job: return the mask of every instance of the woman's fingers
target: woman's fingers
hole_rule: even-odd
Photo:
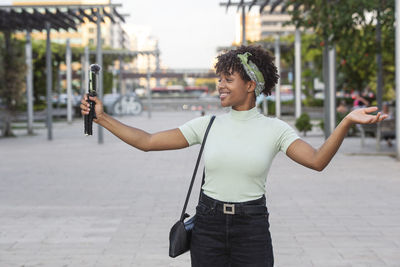
[[[90,110],[90,104],[88,102],[88,96],[89,95],[85,94],[81,101],[81,105],[80,106],[81,110],[81,114],[84,115],[88,115]]]
[[[378,122],[381,115],[381,112],[378,112],[377,114],[373,119],[372,123],[374,123]]]
[[[81,110],[81,114],[84,115],[88,115],[90,110],[90,108],[85,104],[81,104],[80,106]]]
[[[378,107],[374,106],[372,107],[363,108],[365,109],[363,110],[367,113],[371,113],[374,112],[378,110]]]
[[[383,120],[388,118],[389,116],[390,115],[386,114],[381,117],[382,119]]]

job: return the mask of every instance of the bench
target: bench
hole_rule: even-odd
[[[384,138],[390,138],[394,139],[395,137],[396,132],[395,125],[395,120],[396,119],[392,118],[391,119],[387,119],[380,122],[378,128],[378,124],[374,123],[375,124],[357,124],[356,127],[360,132],[361,136],[361,145],[364,146],[365,144],[365,137],[368,136],[377,137],[377,140],[381,140]],[[379,129],[380,126],[380,132]]]

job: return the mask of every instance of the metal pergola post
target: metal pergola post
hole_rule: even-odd
[[[326,104],[328,104],[329,113],[329,119],[327,123],[328,123],[329,127],[329,136],[333,132],[336,126],[336,108],[335,110],[336,104],[336,62],[335,57],[336,59],[336,53],[335,46],[333,43],[332,46],[329,50],[328,54],[329,60],[329,90],[328,95],[329,93],[329,98]]]
[[[50,37],[50,32],[51,28],[49,22],[46,22],[46,55],[46,90],[47,112],[47,118],[46,122],[47,126],[47,137],[48,141],[53,139],[52,128],[52,57]]]
[[[70,39],[67,39],[66,42],[66,74],[67,94],[67,121],[68,123],[72,123],[72,79],[71,54]]]
[[[395,116],[396,122],[396,157],[399,162],[400,160],[400,53],[399,49],[400,45],[400,22],[399,24],[400,16],[400,5],[399,1],[395,1],[395,77],[396,99],[396,112]]]
[[[101,15],[98,9],[97,14],[97,18],[96,22],[97,26],[97,37],[96,58],[96,63],[101,67],[101,71],[99,72],[98,91],[98,96],[97,96],[101,101],[103,97],[103,71],[104,73],[103,67],[102,60],[103,62],[102,53],[102,48],[101,27]],[[98,141],[99,145],[104,143],[103,132],[103,127],[99,125],[98,126]]]
[[[159,73],[160,71],[160,54],[158,41],[157,40],[155,49],[156,53],[155,55],[156,65],[156,73]],[[158,76],[156,79],[156,86],[158,87],[162,84],[160,83],[160,79]]]
[[[81,56],[81,73],[80,77],[81,75],[80,84],[80,95],[83,95],[84,94],[84,90],[85,74],[84,70],[85,62],[85,58],[83,54]]]
[[[296,119],[300,117],[301,113],[301,37],[300,30],[296,27],[295,34],[295,117]]]
[[[328,41],[329,40],[325,39],[325,45],[323,51],[323,71],[324,91],[324,131],[325,139],[327,139],[330,135],[330,131],[329,123],[330,115],[329,117],[330,111],[329,104],[330,100],[330,96],[329,92],[330,88],[329,81],[329,58]]]
[[[276,117],[279,118],[281,117],[281,105],[280,92],[280,88],[281,82],[279,77],[275,89],[275,109]],[[275,67],[276,65],[278,75],[281,75],[280,58],[280,36],[277,34],[275,37]]]
[[[122,94],[125,94],[125,92],[123,93],[122,87],[123,81],[123,73],[124,67],[123,56],[121,56],[123,55],[119,56],[119,67],[118,84],[118,93],[122,95]]]
[[[268,114],[268,102],[266,96],[263,95],[263,113],[266,117]]]
[[[33,122],[34,118],[33,107],[33,79],[32,58],[32,50],[31,31],[27,29],[26,34],[26,64],[27,68],[26,77],[26,83],[27,105],[27,132],[29,135],[33,134]]]
[[[246,37],[246,17],[245,6],[243,6],[242,9],[242,45],[246,45],[247,44]]]
[[[59,110],[60,108],[61,101],[60,100],[60,96],[62,92],[61,87],[61,83],[62,77],[60,68],[60,64],[57,64],[56,75],[57,75],[56,84],[56,89],[55,87],[58,96],[57,100],[57,104],[56,109]]]
[[[89,73],[88,75],[90,62],[89,55],[89,47],[87,46],[85,46],[84,51],[84,63],[82,72],[84,73],[84,82],[85,84],[83,88],[84,88],[84,90],[83,94],[87,93],[89,89]]]
[[[150,84],[151,73],[150,72],[150,55],[147,55],[148,62],[147,67],[147,97],[148,103],[147,107],[148,111],[148,118],[150,119],[152,116],[152,95]]]

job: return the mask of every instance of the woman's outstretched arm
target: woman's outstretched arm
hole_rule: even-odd
[[[333,157],[335,155],[348,131],[352,125],[357,123],[362,124],[367,124],[376,123],[385,119],[388,115],[382,115],[379,111],[377,115],[371,115],[368,113],[376,112],[378,107],[371,107],[367,108],[363,108],[355,110],[348,114],[340,123],[329,137],[319,149],[316,149],[306,142],[300,139],[293,142],[287,149],[286,154],[293,160],[302,165],[321,172],[329,163]]]
[[[95,110],[97,119],[94,119],[94,121],[108,130],[123,141],[132,146],[143,151],[150,151],[167,150],[178,149],[186,147],[189,145],[186,139],[178,128],[151,134],[144,131],[143,130],[126,125],[115,119],[104,112],[102,102],[96,97],[90,97],[90,100],[96,101]],[[80,107],[82,115],[87,115],[89,112],[89,105],[87,101],[87,95],[82,99]]]

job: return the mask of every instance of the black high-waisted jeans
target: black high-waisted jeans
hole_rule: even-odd
[[[247,210],[236,206],[236,214],[228,214],[224,213],[223,202],[211,198],[202,193],[198,206],[196,208],[196,218],[195,225],[192,232],[191,247],[190,251],[191,257],[192,267],[253,267],[272,267],[274,263],[273,252],[268,220],[269,214],[265,204],[265,196],[259,199],[247,202],[243,202],[238,206],[258,206],[262,205],[266,208],[261,212],[248,212],[252,214],[242,214],[241,210]],[[228,206],[224,211],[232,213],[232,208]]]

